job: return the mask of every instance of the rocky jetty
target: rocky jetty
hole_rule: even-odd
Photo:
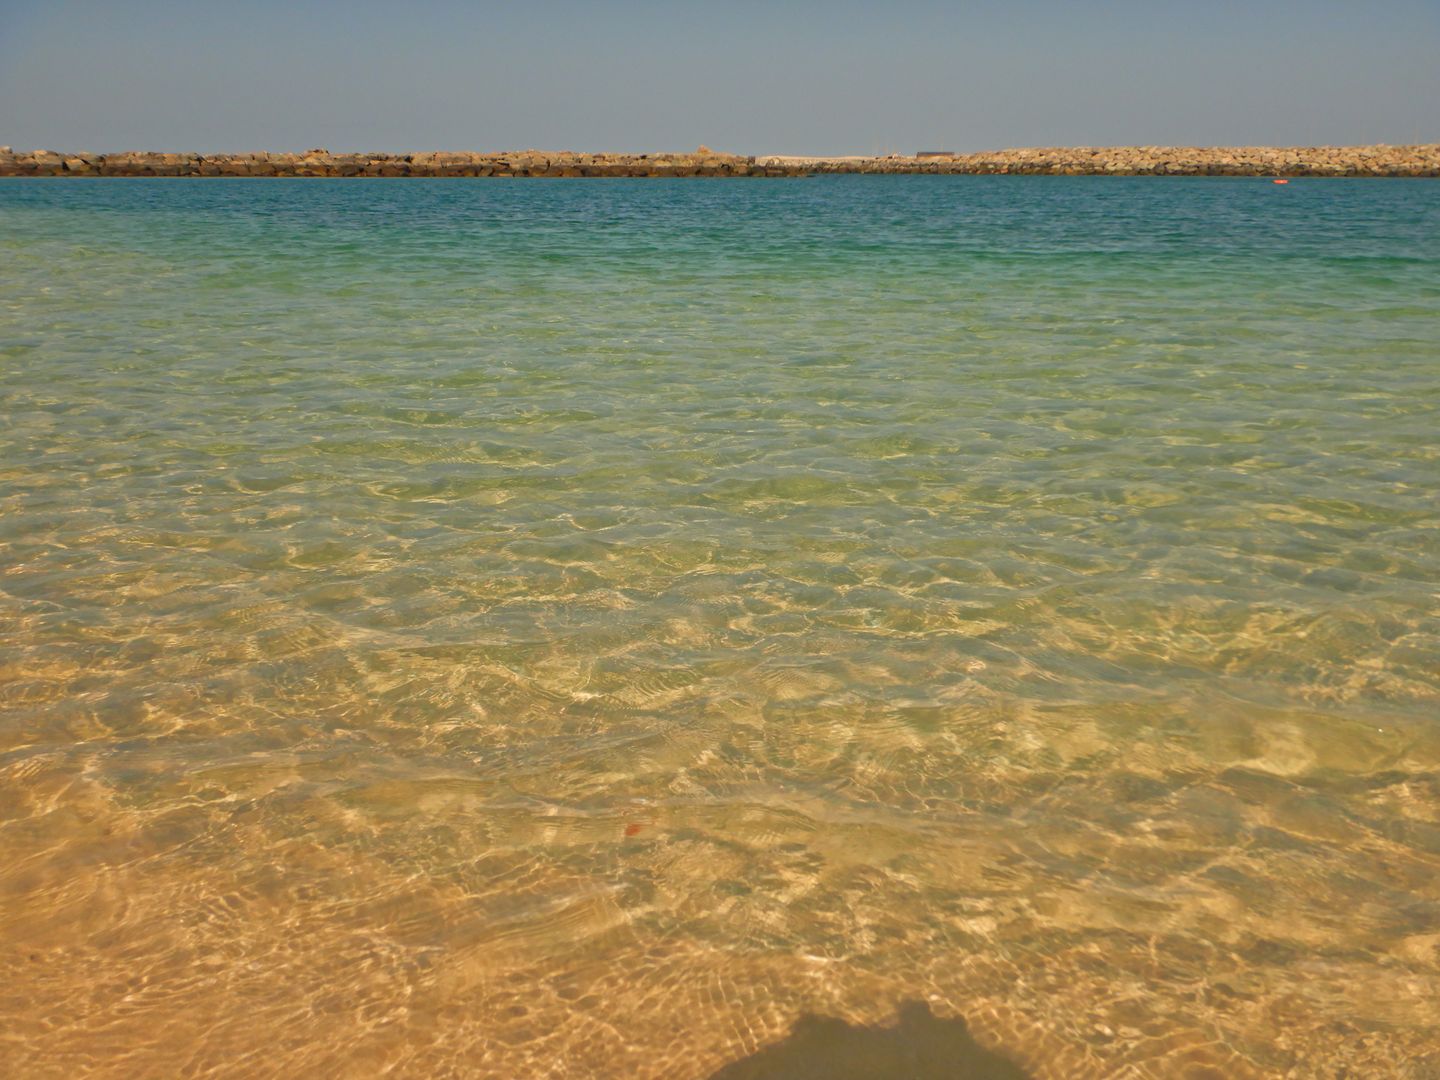
[[[704,147],[691,154],[595,154],[530,150],[498,153],[440,152],[405,154],[352,154],[313,149],[301,154],[266,153],[214,154],[131,152],[108,154],[65,154],[44,150],[16,154],[0,147],[0,176],[249,177],[668,177],[787,176],[808,171],[789,166],[760,164],[755,158],[713,152]]]
[[[1017,149],[969,154],[934,154],[857,159],[812,159],[808,166],[811,172],[1006,174],[1039,175],[1135,175],[1423,177],[1440,177],[1440,144],[1400,146],[1324,147],[1142,147]],[[762,158],[761,164],[792,163],[798,165],[808,159]]]
[[[181,153],[127,152],[108,154],[65,153],[43,150],[17,153],[0,146],[0,176],[261,177],[789,177],[820,173],[883,173],[1105,175],[1440,177],[1440,144],[1406,146],[1242,148],[1156,147],[1018,149],[978,153],[872,157],[749,157],[714,152],[703,146],[691,154],[621,154],[526,151],[493,153],[445,152],[406,154],[334,154],[319,148],[300,154],[243,153],[206,155]]]

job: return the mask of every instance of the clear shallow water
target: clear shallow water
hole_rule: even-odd
[[[1040,1076],[1433,1076],[1440,1067],[1440,186],[1423,182],[860,177],[788,182],[17,181],[0,186],[0,1055],[17,1075],[436,1076],[702,1077],[785,1034],[803,1012],[880,1025],[917,999]]]

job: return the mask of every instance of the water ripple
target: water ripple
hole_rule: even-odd
[[[701,1077],[784,1035],[804,1013],[882,1028],[907,1000],[956,1016],[1036,1076],[1415,1074],[1440,1065],[1440,790],[1439,189],[1430,184],[1113,179],[841,177],[779,185],[600,183],[15,182],[0,188],[0,953],[0,1054],[24,1075],[523,1075]]]

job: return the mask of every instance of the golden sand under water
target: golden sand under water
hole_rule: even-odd
[[[523,777],[451,741],[319,728],[288,749],[245,752],[178,774],[161,752],[133,754],[121,779],[106,781],[96,753],[26,754],[5,770],[3,991],[6,1056],[26,1075],[375,1075],[382,1066],[410,1075],[576,1075],[700,1076],[783,1035],[802,1012],[883,1025],[907,999],[967,1019],[976,1036],[1042,1076],[1282,1076],[1294,1063],[1327,1062],[1391,1076],[1433,1056],[1439,936],[1419,901],[1436,890],[1436,796],[1433,757],[1394,754],[1419,734],[1328,730],[1314,716],[1212,717],[1184,751],[1144,744],[1122,747],[1094,716],[1013,712],[979,694],[947,740],[977,744],[947,770],[931,737],[838,708],[824,732],[776,735],[760,710],[737,703],[694,710],[673,690],[661,698],[693,716],[683,727],[596,735],[582,711],[555,710],[554,751]],[[1327,763],[1337,779],[1323,791],[1298,779]],[[145,718],[173,732],[188,725],[158,707]],[[843,775],[830,791],[805,783],[816,769]]]
[[[789,185],[426,186],[58,184],[0,188],[0,1069],[10,1077],[792,1077],[839,1046],[862,1064],[908,1048],[972,1061],[972,1076],[1052,1078],[1440,1077],[1440,672],[1435,422],[1440,413],[1435,221],[1440,189],[1344,183],[1276,205],[1267,186],[862,178]],[[1304,288],[1267,292],[1279,265]]]

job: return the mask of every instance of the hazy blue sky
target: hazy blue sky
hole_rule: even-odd
[[[1068,0],[985,2],[798,0],[511,0],[405,0],[320,3],[308,0],[0,0],[0,142],[24,149],[331,150],[503,149],[689,149],[701,142],[736,152],[853,153],[1069,144],[1287,144],[1440,141],[1440,0],[1249,0]]]

